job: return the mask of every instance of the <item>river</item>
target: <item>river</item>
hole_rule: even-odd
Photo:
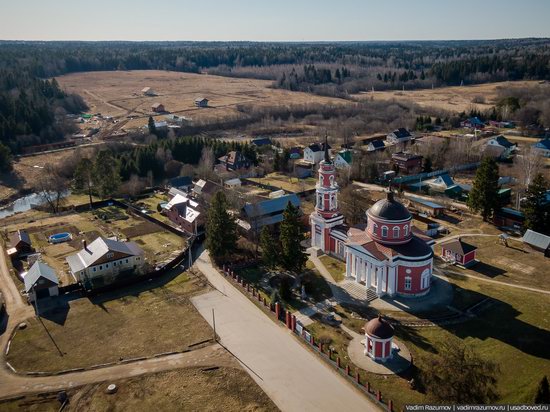
[[[19,212],[23,212],[31,209],[33,205],[40,205],[46,203],[40,195],[36,193],[31,193],[31,194],[21,197],[17,199],[8,205],[4,207],[0,208],[0,219],[6,218]],[[69,195],[71,191],[69,191],[63,195],[64,197]]]

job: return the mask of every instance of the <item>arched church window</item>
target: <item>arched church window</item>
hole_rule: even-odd
[[[421,278],[421,288],[424,289],[428,288],[430,283],[430,271],[429,269],[425,269],[422,273]]]
[[[408,236],[409,228],[408,224],[407,226],[406,224],[404,227],[404,235],[405,237]]]
[[[399,226],[395,226],[393,229],[393,238],[399,238],[400,236],[400,230]]]
[[[383,238],[389,237],[388,236],[388,227],[386,226],[382,226],[382,230],[381,234]]]

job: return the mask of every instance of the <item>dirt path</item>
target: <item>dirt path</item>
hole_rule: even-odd
[[[191,299],[205,320],[213,324],[212,313],[214,309],[216,332],[220,337],[221,343],[237,357],[250,375],[281,410],[289,411],[341,410],[350,411],[373,411],[379,409],[361,393],[309,350],[299,343],[290,331],[277,324],[258,308],[213,267],[207,253],[203,251],[196,263],[198,268],[217,290]]]
[[[4,369],[0,372],[0,398],[6,398],[24,394],[49,392],[81,386],[87,384],[133,377],[141,375],[148,374],[194,366],[224,366],[229,363],[226,351],[220,345],[212,345],[203,348],[184,353],[155,358],[103,368],[54,376],[32,377],[10,373]]]

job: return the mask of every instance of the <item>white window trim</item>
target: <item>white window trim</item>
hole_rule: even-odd
[[[393,238],[395,239],[400,237],[400,227],[398,226],[394,226],[392,230],[393,234]]]
[[[406,276],[404,282],[404,290],[412,290],[412,277],[410,276]]]
[[[388,227],[386,226],[382,226],[381,231],[381,235],[383,238],[387,238],[388,236]]]

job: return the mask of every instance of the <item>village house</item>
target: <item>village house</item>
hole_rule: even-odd
[[[493,218],[493,222],[496,226],[500,228],[505,229],[516,231],[521,231],[523,227],[525,220],[525,216],[522,211],[510,208],[504,207],[499,210],[495,211]]]
[[[352,151],[347,149],[344,149],[337,153],[334,159],[334,163],[335,167],[339,169],[344,168],[348,169],[351,168],[353,155]]]
[[[373,152],[379,150],[383,150],[385,149],[385,145],[383,140],[377,140],[379,139],[375,140],[372,140],[368,142],[367,147],[367,151],[369,152]]]
[[[550,158],[550,138],[546,137],[548,138],[543,139],[536,143],[532,145],[533,149],[540,153],[543,157],[545,157]]]
[[[413,219],[415,228],[419,230],[423,234],[430,237],[434,237],[438,235],[440,226],[438,222],[434,221],[428,217],[421,215],[417,213],[411,213]]]
[[[311,163],[304,161],[300,159],[294,162],[294,174],[297,178],[302,179],[312,176],[313,172],[314,165]]]
[[[168,181],[167,186],[168,189],[174,188],[184,192],[188,192],[192,188],[193,184],[192,178],[189,176],[180,176],[173,178]]]
[[[550,257],[550,236],[545,235],[541,233],[528,229],[525,233],[522,239],[523,243],[528,246],[532,249],[539,252],[543,253],[545,257]]]
[[[325,150],[325,143],[314,143],[305,148],[303,152],[303,160],[310,163],[314,164],[318,164],[323,159]],[[327,143],[329,154],[330,156],[330,151],[331,147]]]
[[[300,159],[302,157],[303,153],[303,151],[301,147],[291,147],[289,150],[289,159],[294,160]]]
[[[87,288],[92,288],[104,286],[114,282],[120,276],[127,274],[135,274],[141,272],[145,264],[143,251],[135,242],[125,242],[109,239],[103,237],[99,237],[88,245],[86,241],[83,241],[83,249],[77,253],[69,256],[66,259],[71,273],[75,280],[81,283]]]
[[[433,217],[441,216],[445,210],[445,206],[439,204],[431,201],[419,198],[414,197],[410,197],[409,200],[411,205],[417,210],[422,213],[424,213],[430,216],[435,216]]]
[[[492,138],[487,141],[487,147],[494,147],[502,150],[500,157],[505,158],[510,156],[516,149],[517,145],[512,143],[502,135],[497,136]]]
[[[204,223],[203,216],[199,210],[200,208],[199,203],[185,196],[178,194],[168,202],[164,209],[165,213],[171,221],[178,225],[181,229],[190,234],[197,234]]]
[[[141,91],[141,93],[145,96],[156,96],[156,94],[154,90],[150,87],[144,87]]]
[[[234,189],[242,186],[242,181],[238,178],[233,178],[225,181],[224,180],[224,185],[225,187]]]
[[[151,106],[151,110],[156,113],[161,113],[165,112],[165,108],[163,104],[158,102],[156,103],[155,103]]]
[[[199,179],[195,184],[192,191],[194,196],[201,199],[204,203],[209,204],[212,198],[216,192],[222,189],[220,185],[208,180]]]
[[[403,128],[399,128],[390,133],[386,136],[386,140],[391,144],[395,144],[404,143],[410,141],[414,137],[407,129]]]
[[[52,268],[45,263],[37,260],[23,276],[23,280],[26,292],[29,302],[33,302],[38,299],[55,296],[58,296],[59,292],[58,287],[59,282],[55,272]]]
[[[469,244],[465,242],[459,237],[459,238],[452,239],[441,244],[442,249],[441,256],[443,260],[462,266],[467,267],[471,266],[476,263],[476,253],[477,247],[473,245]]]
[[[257,147],[271,146],[272,144],[272,142],[270,138],[265,137],[263,138],[256,138],[251,141],[251,144]]]
[[[397,168],[401,174],[416,174],[422,172],[422,162],[423,158],[422,156],[407,152],[398,152],[392,154],[391,162],[393,166]]]
[[[28,254],[34,252],[31,240],[28,234],[25,230],[18,230],[9,236],[9,243],[10,247],[7,251],[8,256],[13,257]]]
[[[477,117],[472,117],[468,119],[460,122],[460,126],[464,128],[473,129],[483,129],[485,126],[484,122],[483,122]]]
[[[197,97],[194,102],[196,107],[203,108],[208,107],[208,104],[209,100],[203,97]]]
[[[272,226],[277,225],[283,221],[283,213],[289,202],[294,206],[299,208],[301,204],[297,194],[288,194],[270,199],[260,200],[255,202],[247,203],[241,210],[239,218],[237,222],[240,228],[248,235],[253,235],[258,233],[265,226]]]
[[[221,165],[225,167],[225,169],[229,171],[229,170],[234,171],[242,169],[247,169],[251,166],[251,162],[239,151],[232,151],[218,159]]]

